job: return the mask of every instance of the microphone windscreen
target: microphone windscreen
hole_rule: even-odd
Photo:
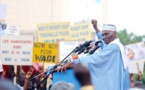
[[[95,46],[99,46],[97,45],[103,42],[100,41],[97,41],[96,43],[95,41]]]
[[[72,55],[72,59],[74,60],[79,58],[77,54],[73,54],[75,55]]]

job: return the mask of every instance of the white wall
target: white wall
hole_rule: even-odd
[[[94,18],[99,20],[98,21],[101,23],[106,21],[104,20],[107,20],[107,6],[106,1],[108,0],[100,0],[102,1],[101,4],[96,4],[96,0],[0,0],[1,3],[3,3],[7,4],[7,12],[6,21],[4,21],[8,24],[17,25],[19,25],[20,29],[24,31],[25,30],[27,31],[32,30],[36,30],[36,25],[39,23],[59,22],[64,22],[68,21],[73,22],[77,22],[83,19],[90,19]],[[105,11],[102,11],[103,10]]]

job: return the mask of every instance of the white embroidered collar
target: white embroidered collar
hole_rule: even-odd
[[[124,47],[120,41],[119,38],[116,38],[115,40],[110,43],[109,44],[109,45],[114,43],[118,45],[120,49],[123,61],[124,66],[125,70],[127,68],[129,64],[129,60],[125,52]]]

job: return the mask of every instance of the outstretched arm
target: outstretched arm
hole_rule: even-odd
[[[24,90],[28,90],[27,89],[29,83],[29,80],[33,73],[34,69],[31,67],[29,71],[27,72],[25,82],[24,86]]]
[[[92,24],[96,32],[97,33],[101,31],[99,30],[97,24],[97,20],[93,19],[92,20]]]
[[[102,41],[103,45],[102,43],[101,49],[104,49],[102,48],[106,47],[106,45],[102,37],[102,34],[98,28],[97,21],[98,20],[92,19],[92,26],[93,26],[97,36],[100,41]]]

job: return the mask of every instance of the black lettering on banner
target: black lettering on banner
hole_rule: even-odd
[[[44,40],[44,42],[56,43],[55,42],[55,40]]]
[[[44,48],[45,46],[45,44],[43,43],[34,43],[34,47],[40,47]]]
[[[51,50],[47,50],[43,49],[39,52],[41,52],[41,54],[51,54],[52,53]]]
[[[56,56],[46,55],[39,55],[41,56],[35,55],[36,61],[40,61],[49,62],[55,62],[55,60]]]
[[[49,44],[49,48],[53,49],[57,48],[57,45],[53,44]]]

